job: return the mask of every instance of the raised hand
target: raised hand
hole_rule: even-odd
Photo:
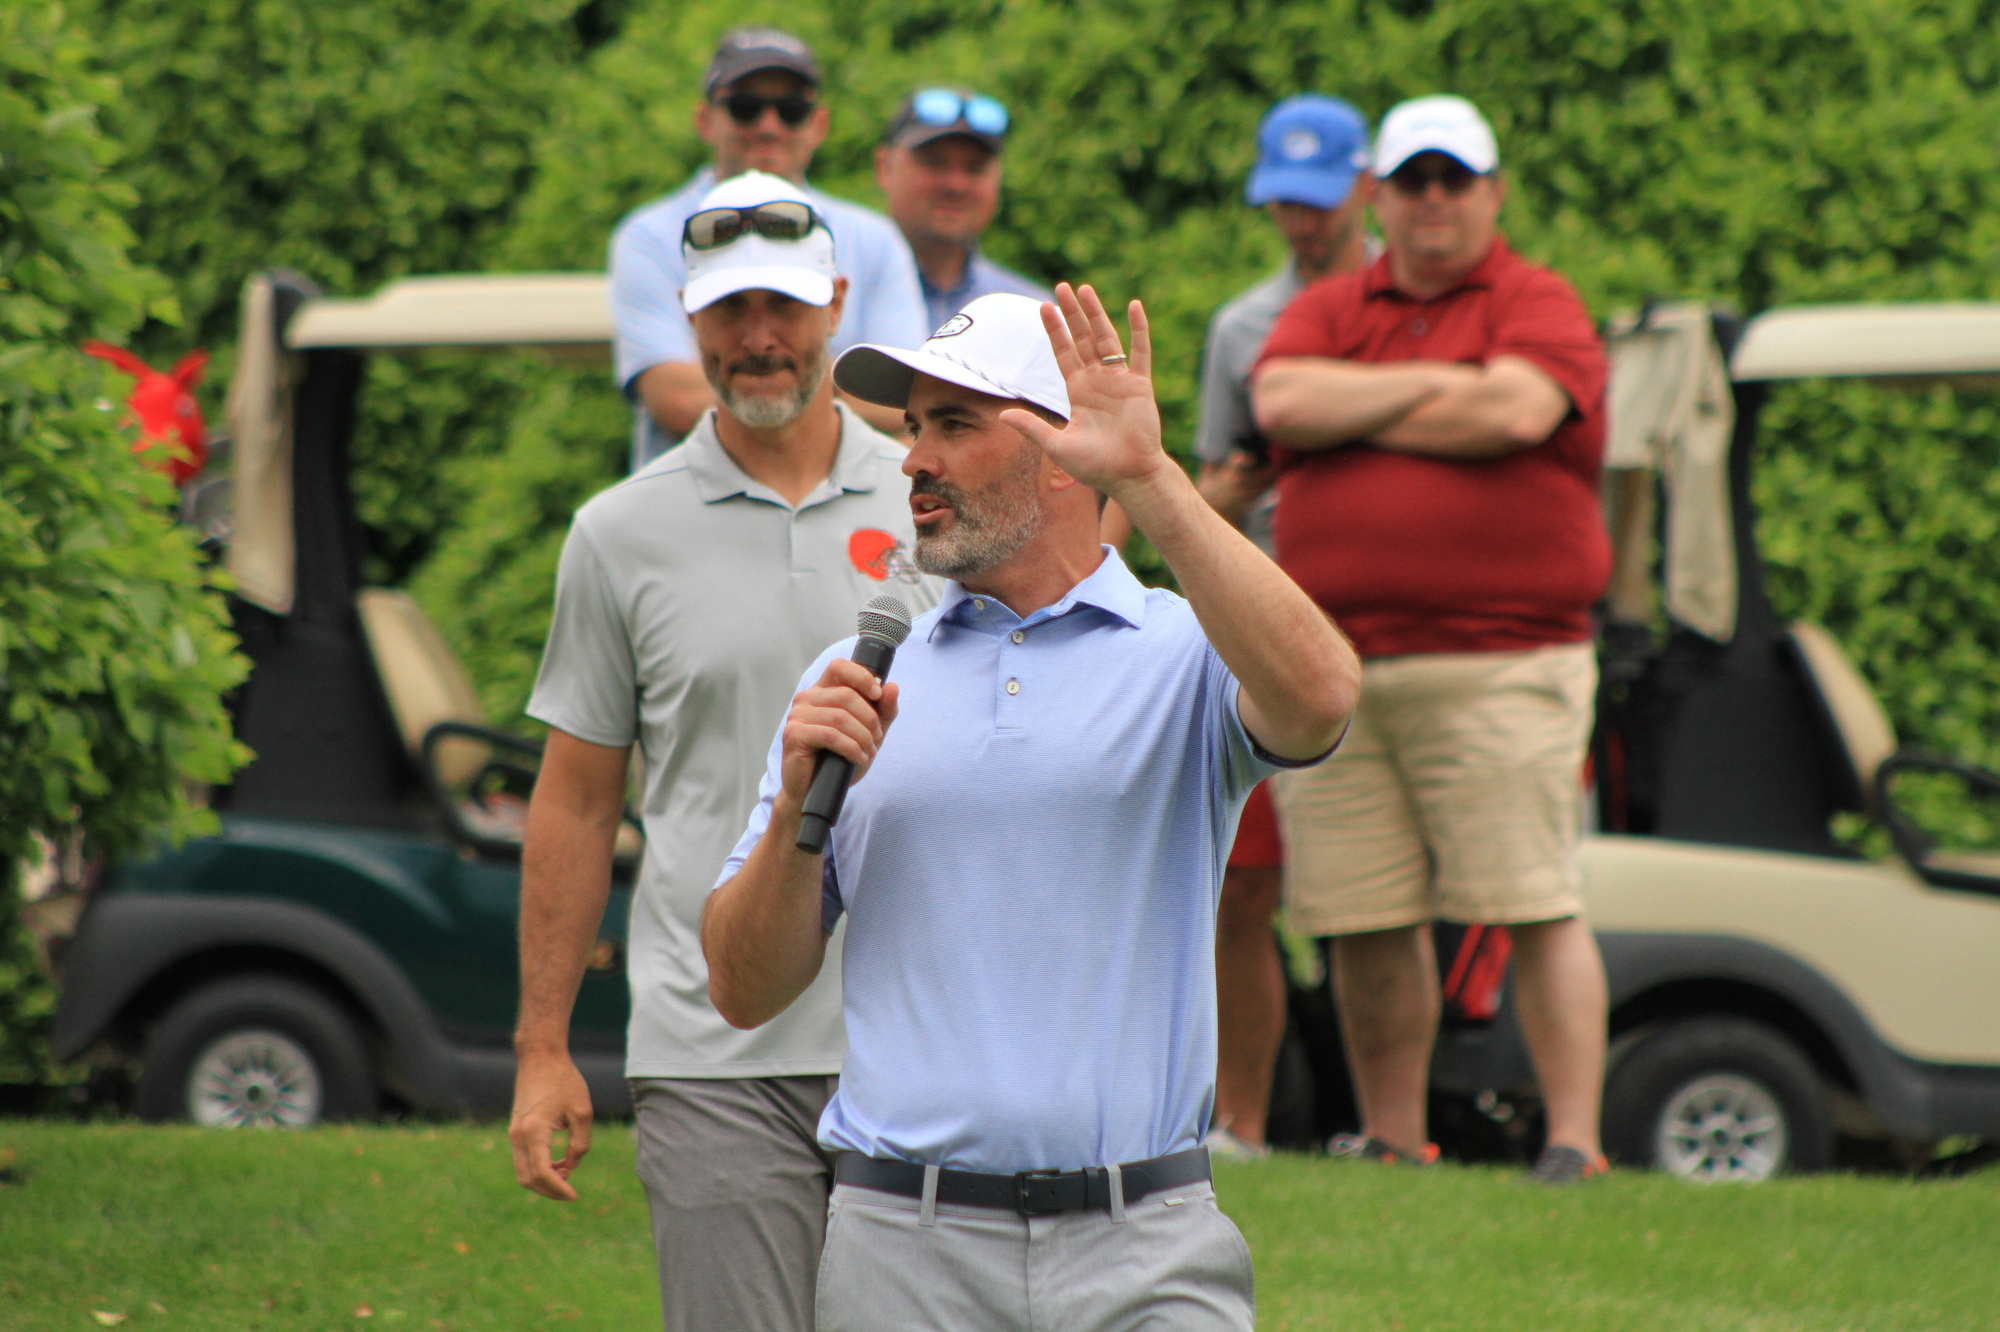
[[[1027,436],[1073,479],[1116,497],[1127,487],[1149,481],[1164,467],[1180,470],[1163,449],[1160,421],[1150,375],[1152,358],[1149,328],[1142,305],[1136,299],[1127,306],[1133,344],[1128,358],[1106,309],[1090,285],[1074,290],[1067,282],[1056,287],[1057,305],[1044,304],[1040,310],[1072,405],[1068,427],[1059,430],[1028,411],[1009,408],[1000,418]]]

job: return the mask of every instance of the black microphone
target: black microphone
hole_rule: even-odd
[[[802,822],[796,845],[799,850],[816,855],[823,851],[830,829],[839,818],[854,771],[853,763],[830,750],[820,752],[804,803]],[[886,679],[897,648],[911,631],[911,616],[905,604],[894,596],[882,595],[872,598],[858,615],[858,640],[851,659],[882,681]]]

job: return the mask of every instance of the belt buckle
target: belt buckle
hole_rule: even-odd
[[[1059,1213],[1065,1210],[1061,1205],[1047,1206],[1038,1206],[1031,1202],[1029,1194],[1029,1182],[1036,1179],[1055,1179],[1061,1177],[1064,1172],[1056,1170],[1029,1170],[1017,1172],[1013,1176],[1015,1188],[1015,1203],[1020,1214],[1024,1216],[1047,1215]]]

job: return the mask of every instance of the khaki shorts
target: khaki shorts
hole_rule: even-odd
[[[1310,935],[1352,934],[1408,926],[1440,917],[1468,923],[1503,924],[1555,920],[1581,913],[1576,852],[1584,799],[1580,780],[1592,722],[1596,669],[1592,646],[1587,643],[1511,653],[1425,655],[1377,660],[1364,664],[1361,700],[1347,736],[1333,758],[1315,768],[1279,773],[1272,781],[1286,853],[1285,898],[1289,928]]]

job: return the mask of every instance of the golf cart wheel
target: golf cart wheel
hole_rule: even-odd
[[[1762,1024],[1736,1018],[1704,1017],[1671,1023],[1638,1043],[1618,1064],[1606,1085],[1604,1127],[1607,1149],[1622,1162],[1655,1168],[1694,1182],[1759,1182],[1780,1173],[1805,1173],[1824,1169],[1830,1163],[1834,1134],[1831,1108],[1816,1070],[1792,1042]]]
[[[137,1108],[142,1118],[153,1121],[183,1120],[210,1127],[305,1128],[325,1120],[359,1117],[375,1110],[376,1090],[367,1045],[347,1014],[316,989],[285,977],[263,975],[235,977],[210,984],[183,996],[157,1025],[147,1043],[137,1093]]]

